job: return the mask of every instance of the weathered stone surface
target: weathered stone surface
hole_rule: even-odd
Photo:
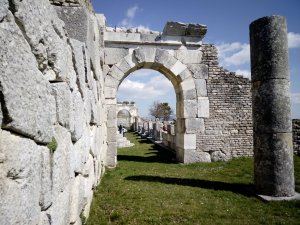
[[[80,220],[80,216],[81,212],[86,204],[87,204],[87,200],[85,196],[85,192],[86,180],[83,176],[79,175],[75,178],[75,179],[72,185],[71,198],[70,218],[70,223],[74,223],[79,220]]]
[[[105,53],[104,58],[105,56],[105,64],[110,65],[116,64],[120,62],[129,52],[128,49],[122,48],[105,48]]]
[[[117,162],[117,142],[110,142],[109,141],[107,150],[106,163],[105,161],[106,166],[111,167],[115,167]]]
[[[178,137],[176,141],[176,146],[177,146],[184,149],[196,149],[196,134],[178,134]]]
[[[198,97],[198,117],[203,118],[209,118],[209,101],[208,97]]]
[[[26,41],[18,27],[14,22],[14,18],[10,12],[8,15],[0,25],[1,32],[0,39],[0,50],[1,54],[0,59],[1,63],[0,70],[1,75],[0,77],[1,101],[2,109],[6,109],[3,113],[3,122],[2,127],[22,134],[31,137],[37,142],[46,143],[50,141],[53,134],[52,126],[55,120],[55,105],[53,96],[51,96],[49,83],[44,79],[42,73],[38,70],[36,60],[34,56],[31,52],[31,48]]]
[[[169,54],[167,50],[159,49],[156,50],[155,62],[156,62],[164,66],[165,68],[170,69],[174,66],[177,61],[177,59],[171,55]]]
[[[40,206],[43,211],[47,209],[51,206],[52,202],[52,167],[52,156],[50,150],[46,147],[40,147],[41,155],[41,190],[39,202]]]
[[[186,64],[197,64],[201,63],[202,59],[202,52],[199,50],[177,50],[175,53],[175,57],[183,63]]]
[[[71,140],[71,136],[69,132],[64,128],[60,126],[56,126],[55,128],[55,132],[54,136],[57,142],[57,148],[54,152],[53,156],[52,169],[52,179],[53,195],[53,199],[55,202],[60,192],[68,192],[67,188],[69,188],[69,184],[74,176],[74,172],[71,170],[73,169],[71,165],[71,154],[74,150],[74,148]]]
[[[184,110],[183,114],[184,118],[196,118],[197,116],[197,114],[199,110],[198,111],[198,106],[197,101],[193,100],[184,100],[184,105],[183,110]]]
[[[204,133],[205,130],[204,119],[200,118],[190,118],[185,120],[186,133],[195,133],[197,132]]]
[[[171,72],[176,76],[180,74],[185,70],[187,69],[187,66],[178,60],[177,61],[171,69]]]
[[[56,107],[56,116],[58,123],[66,128],[71,132],[74,132],[75,127],[74,114],[74,103],[73,101],[71,92],[68,85],[64,82],[59,82],[61,83],[55,83],[51,84],[53,96],[55,97]]]
[[[205,35],[207,31],[207,26],[205,25],[197,24],[189,23],[191,24],[182,23],[178,22],[168,21],[165,26],[163,31],[163,35],[176,36],[185,36],[198,37],[203,38]]]
[[[253,22],[250,26],[250,34],[251,66],[251,79],[253,82],[257,81],[261,81],[269,79],[289,79],[288,53],[287,28],[286,20],[284,17],[278,16],[272,16],[268,17],[264,17]]]
[[[116,142],[117,140],[116,141],[117,128],[115,127],[109,127],[111,128],[107,128],[107,140],[111,142]]]
[[[155,61],[156,53],[156,48],[145,47],[141,47],[134,50],[134,55],[139,63],[149,62],[153,62]]]
[[[196,79],[194,80],[197,93],[198,98],[199,97],[203,97],[207,96],[207,92],[206,81],[205,79]]]
[[[108,73],[108,75],[106,77],[109,75],[118,80],[122,80],[124,76],[124,74],[118,67],[114,65],[110,70]]]
[[[190,77],[192,77],[192,74],[189,69],[187,69],[185,70],[178,75],[177,78],[178,76],[181,81],[182,81],[189,78]]]
[[[293,156],[292,137],[291,133],[263,134],[258,135],[254,133],[254,154],[255,160],[254,164],[255,178],[255,182],[256,188],[259,194],[267,195],[272,196],[293,196],[295,193],[294,179]]]
[[[105,32],[104,35],[105,41],[108,42],[140,42],[141,38],[141,35],[136,33],[130,33],[112,32]]]
[[[211,160],[212,162],[219,161],[226,161],[230,159],[231,157],[228,155],[224,153],[226,152],[220,151],[215,151],[211,153]]]
[[[7,0],[4,0],[0,2],[0,21],[2,21],[3,17],[5,17],[7,15],[9,4]]]
[[[126,60],[125,57],[120,61],[120,62],[115,65],[125,74],[129,73],[128,72],[131,68],[131,67]]]
[[[208,69],[207,65],[201,64],[190,64],[189,63],[188,68],[191,72],[193,77],[197,79],[207,79],[208,77]]]
[[[58,15],[60,19],[64,21],[66,30],[70,38],[75,39],[81,42],[86,43],[87,39],[88,27],[88,14],[87,10],[83,7],[65,7],[61,6],[59,7],[55,7],[57,14]]]
[[[110,75],[107,75],[105,79],[105,85],[108,87],[116,88],[117,89],[119,85],[120,81]]]
[[[274,79],[267,82],[254,82],[252,90],[253,112],[253,128],[256,133],[267,133],[288,132],[292,132],[291,108],[290,102],[289,81],[284,79]]]
[[[84,111],[84,106],[83,101],[81,95],[79,91],[73,91],[72,96],[73,96],[74,118],[74,122],[75,126],[74,128],[74,132],[70,133],[72,134],[72,141],[77,141],[82,135],[85,122]]]
[[[205,152],[199,152],[193,149],[192,150],[186,149],[184,153],[184,163],[188,163],[205,162],[211,162],[211,158],[209,153]]]
[[[35,142],[29,139],[18,136],[6,131],[0,130],[0,154],[5,156],[0,165],[0,199],[1,197],[0,206],[0,218],[1,224],[39,224],[40,206],[39,204],[41,188],[41,151],[43,148],[39,147]]]

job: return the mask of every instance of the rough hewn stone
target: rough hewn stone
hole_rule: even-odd
[[[188,68],[191,72],[193,77],[197,79],[207,79],[208,77],[208,67],[206,65],[202,64],[191,64],[187,66],[189,67]]]
[[[110,65],[116,64],[120,62],[129,52],[128,53],[128,49],[118,48],[105,48],[105,56],[104,54],[105,60],[105,64]]]

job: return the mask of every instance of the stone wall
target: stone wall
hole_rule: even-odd
[[[197,148],[210,154],[212,161],[222,160],[240,156],[253,156],[252,141],[252,117],[251,94],[251,85],[250,80],[241,76],[235,75],[235,73],[229,72],[218,66],[217,48],[213,45],[207,44],[203,44],[202,48],[203,54],[202,63],[208,65],[208,70],[207,89],[209,101],[209,118],[204,118],[205,131],[199,131],[197,135]]]
[[[100,60],[102,46],[100,37],[101,21],[84,7],[64,7],[66,17],[60,16],[64,21],[59,18],[55,9],[47,0],[10,1],[2,0],[0,4],[0,93],[0,126],[0,224],[81,224],[81,219],[88,216],[94,188],[98,183],[103,172],[106,159],[106,128],[102,70]],[[76,32],[65,33],[74,29],[71,19],[76,16],[81,18],[81,23]],[[61,7],[56,7],[57,11],[61,12]]]
[[[293,119],[293,142],[294,152],[295,154],[300,155],[300,119]]]
[[[90,0],[49,0],[50,3],[54,5],[60,6],[77,7],[86,7],[90,12],[94,12],[94,10]]]

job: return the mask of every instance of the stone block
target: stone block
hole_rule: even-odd
[[[187,24],[178,22],[170,21],[168,21],[165,26],[163,30],[163,35],[174,36],[185,36],[186,34]]]
[[[166,68],[170,70],[174,66],[177,61],[177,60],[174,56],[170,55],[168,51],[166,50],[161,49],[157,49],[156,51],[155,62],[160,64],[164,66]]]
[[[107,141],[110,142],[115,142],[118,140],[116,139],[117,133],[117,128],[115,127],[111,127],[107,129]]]
[[[53,96],[55,97],[56,107],[56,116],[58,123],[66,128],[71,132],[74,132],[75,128],[74,111],[74,103],[71,92],[68,85],[64,82],[59,82],[61,83],[55,83],[51,84],[52,92]]]
[[[108,73],[108,75],[110,75],[116,79],[119,80],[123,80],[123,79],[125,75],[115,64],[110,70]]]
[[[219,161],[226,161],[230,159],[231,158],[230,155],[224,153],[226,152],[223,151],[215,151],[211,153],[211,160],[212,162]]]
[[[135,49],[133,53],[136,58],[138,63],[146,63],[148,62],[153,63],[155,59],[156,55],[156,48],[146,47],[142,47]]]
[[[117,89],[119,85],[120,81],[110,75],[107,75],[105,79],[105,86],[108,87],[116,88]]]
[[[109,167],[115,167],[117,163],[117,142],[109,142],[108,144],[106,160],[105,165]]]
[[[206,80],[204,79],[194,79],[196,89],[197,93],[197,96],[200,97],[206,97],[207,95],[207,89]]]
[[[209,101],[208,97],[198,97],[198,117],[201,118],[209,118]]]
[[[57,147],[53,154],[52,169],[52,191],[53,200],[57,199],[58,195],[62,192],[69,192],[68,187],[69,189],[69,184],[74,176],[74,171],[72,171],[71,153],[75,150],[71,140],[71,136],[69,132],[64,128],[59,125],[55,127],[55,132],[54,136],[57,142]]]
[[[74,132],[71,131],[72,139],[72,141],[76,142],[82,135],[84,126],[85,124],[84,105],[83,100],[79,91],[75,90],[72,92],[73,98],[74,122],[75,126],[74,127]]]
[[[203,64],[190,64],[187,66],[190,71],[191,72],[193,77],[197,79],[208,79],[208,66]]]
[[[128,43],[132,42],[134,43],[142,41],[139,33],[130,33],[112,32],[105,32],[104,34],[104,38],[105,42],[114,42],[118,43],[123,42],[128,42]]]
[[[200,37],[202,39],[205,35],[207,31],[207,26],[205,25],[200,24],[190,23],[187,28],[186,33],[187,36],[196,37]]]
[[[184,100],[184,101],[183,105],[184,103],[183,110],[184,110],[183,115],[184,118],[196,118],[197,116],[197,111],[199,111],[198,108],[198,104],[196,100]]]
[[[38,224],[41,208],[39,204],[41,189],[41,162],[42,164],[41,152],[42,148],[38,146],[35,142],[29,139],[18,136],[6,131],[0,130],[0,155],[2,155],[2,160],[0,164],[0,199],[1,197],[0,206],[1,211],[0,214],[0,218],[1,224]]]
[[[177,146],[184,149],[196,149],[196,134],[177,134],[176,146]]]
[[[103,65],[103,79],[105,79],[105,78],[108,73],[110,69],[111,68],[107,65]]]
[[[292,132],[291,110],[290,106],[290,102],[289,81],[285,79],[274,79],[264,82],[260,82],[260,81],[253,83],[252,88],[253,114],[254,119],[253,122],[253,130],[258,133],[263,133]]]
[[[138,65],[139,61],[138,63],[137,59],[134,54],[130,54],[128,55],[124,58],[130,67],[130,68],[134,68]]]
[[[156,42],[159,37],[159,35],[157,34],[141,34],[141,42],[147,43]]]
[[[204,134],[205,130],[205,128],[204,119],[200,118],[189,118],[185,119],[186,134],[187,133],[188,134],[192,133],[192,134],[196,133],[200,133]]]
[[[116,120],[117,118],[117,111],[116,113],[117,109],[117,106],[115,105],[107,105],[107,118],[108,122],[110,120]]]
[[[110,65],[116,64],[120,62],[121,62],[122,59],[129,53],[128,49],[122,48],[107,48],[106,46],[104,55],[105,59],[105,64]]]
[[[14,22],[13,15],[9,13],[6,19],[0,23],[1,34],[0,37],[0,50],[1,54],[0,59],[1,62],[0,69],[1,76],[0,77],[1,106],[6,109],[3,113],[3,119],[2,128],[15,131],[24,135],[32,138],[39,143],[49,143],[53,134],[53,130],[52,126],[55,121],[55,103],[54,98],[51,94],[51,89],[48,81],[44,79],[43,74],[38,70],[37,60],[31,51],[31,49],[18,27]],[[14,42],[14,45],[9,44]]]
[[[200,152],[193,149],[190,150],[188,149],[184,151],[184,163],[195,163],[200,162],[207,163],[211,162],[211,157],[209,153],[205,152]]]
[[[175,57],[183,63],[186,64],[200,64],[202,60],[202,52],[199,50],[177,50],[175,53]]]
[[[115,88],[109,87],[105,87],[104,90],[104,94],[106,99],[114,99],[115,101],[117,93],[117,89]]]
[[[181,90],[184,92],[184,91],[195,90],[195,83],[193,78],[191,76],[190,78],[186,79],[180,83]]]
[[[131,67],[128,63],[124,57],[120,62],[115,65],[125,74],[128,74],[128,72],[131,68]]]
[[[180,80],[183,81],[186,79],[190,78],[191,76],[192,78],[192,74],[189,69],[187,69],[185,70],[178,75],[177,78],[178,76]]]
[[[176,76],[183,72],[183,71],[187,69],[187,66],[182,63],[178,60],[177,61],[171,69],[171,72]]]

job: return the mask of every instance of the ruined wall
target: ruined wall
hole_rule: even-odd
[[[88,216],[93,194],[93,189],[98,183],[103,172],[106,158],[106,128],[102,70],[100,61],[101,51],[101,18],[98,18],[85,7],[64,7],[65,12],[73,15],[63,18],[64,22],[58,18],[55,8],[46,0],[11,1],[1,0],[0,5],[0,115],[0,224],[81,224],[81,219]],[[80,15],[82,19],[81,24],[85,29],[76,24],[80,37],[68,32],[68,26],[72,23],[67,20]],[[57,11],[61,12],[61,8],[57,6]]]
[[[209,101],[209,118],[205,118],[205,131],[198,132],[197,137],[197,148],[210,153],[212,161],[222,160],[240,156],[253,156],[252,141],[252,117],[251,94],[251,84],[249,79],[238,76],[231,72],[229,72],[218,66],[217,50],[214,45],[204,44],[202,47],[203,54],[202,63],[208,65],[208,70],[207,89]]]
[[[300,119],[293,119],[293,141],[294,153],[298,155],[300,155]]]

